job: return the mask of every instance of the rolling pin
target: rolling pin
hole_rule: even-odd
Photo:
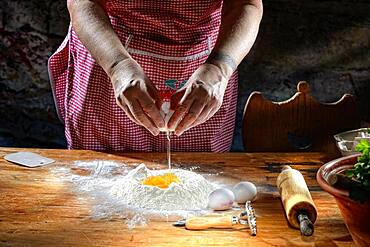
[[[282,170],[277,179],[277,186],[279,190],[282,202],[286,215],[286,217],[291,226],[295,228],[300,229],[301,234],[305,236],[310,236],[314,233],[314,228],[313,224],[315,223],[317,216],[317,212],[316,208],[302,174],[297,170],[293,169],[289,166],[284,166]]]

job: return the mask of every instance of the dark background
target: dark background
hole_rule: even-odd
[[[280,0],[280,1],[264,0],[264,15],[257,41],[249,55],[239,67],[240,74],[239,85],[238,115],[234,140],[233,151],[242,151],[240,132],[242,111],[248,96],[254,90],[262,91],[265,97],[272,100],[285,100],[294,94],[298,81],[305,80],[309,81],[313,97],[323,102],[332,102],[338,100],[345,93],[350,93],[356,96],[362,119],[370,123],[370,1]],[[47,72],[47,59],[62,41],[66,33],[69,21],[65,0],[48,1],[44,0],[2,0],[0,14],[0,146],[65,148],[64,130],[56,115]]]

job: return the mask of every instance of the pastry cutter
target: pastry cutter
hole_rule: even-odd
[[[238,225],[248,225],[250,229],[250,234],[255,237],[257,233],[257,225],[255,212],[249,200],[246,204],[246,209],[238,216],[234,215],[220,216],[211,216],[213,217],[207,216],[193,217],[186,219],[182,219],[172,224],[177,227],[184,227],[189,230],[204,230],[213,228],[216,229],[226,229],[233,228]]]

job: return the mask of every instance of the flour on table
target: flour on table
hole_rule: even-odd
[[[162,170],[150,170],[143,164],[138,165],[135,169],[125,165],[110,161],[77,161],[70,167],[62,167],[52,168],[57,177],[71,183],[80,200],[89,205],[91,217],[95,219],[109,219],[115,217],[127,219],[127,224],[130,228],[146,224],[149,219],[157,219],[176,220],[181,218],[204,214],[210,211],[207,208],[208,196],[214,189],[216,185],[206,180],[203,176],[192,171],[180,169]],[[179,179],[181,183],[171,183],[168,188],[164,189],[154,186],[142,185],[143,180],[148,177],[162,175],[169,172],[175,174]]]
[[[201,210],[207,207],[208,196],[215,187],[202,176],[196,173],[189,171],[180,169],[162,170],[149,170],[144,164],[140,164],[138,167],[131,171],[113,186],[110,191],[111,195],[126,201],[128,206],[151,210],[167,211],[184,210]],[[171,183],[167,189],[162,189],[158,187],[143,185],[142,182],[146,177],[153,176],[162,175],[170,172],[173,173],[180,179],[180,183]]]

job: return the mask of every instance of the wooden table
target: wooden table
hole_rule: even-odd
[[[150,167],[159,164],[165,168],[166,158],[164,153],[109,154],[101,152],[34,149],[0,148],[0,246],[181,246],[326,246],[352,246],[353,242],[347,230],[333,197],[321,190],[315,180],[316,170],[329,159],[325,154],[315,153],[252,153],[227,153],[223,154],[203,153],[173,153],[173,161],[182,165],[198,165],[201,170],[206,171],[210,169],[219,172],[221,177],[227,181],[249,180],[257,184],[263,191],[254,205],[258,219],[258,233],[256,237],[251,237],[247,229],[239,230],[222,230],[190,231],[172,226],[170,221],[150,221],[147,226],[129,230],[122,220],[92,220],[89,216],[89,206],[81,202],[68,184],[53,182],[51,169],[56,167],[71,166],[75,160],[93,160],[98,159],[119,161],[133,165],[143,161]],[[311,190],[313,198],[318,208],[318,219],[315,225],[315,234],[311,237],[301,237],[299,231],[289,228],[275,186],[276,179],[281,167],[287,164],[302,171]],[[2,158],[5,154],[18,151],[32,151],[56,160],[54,164],[41,168],[26,168],[9,163]]]

